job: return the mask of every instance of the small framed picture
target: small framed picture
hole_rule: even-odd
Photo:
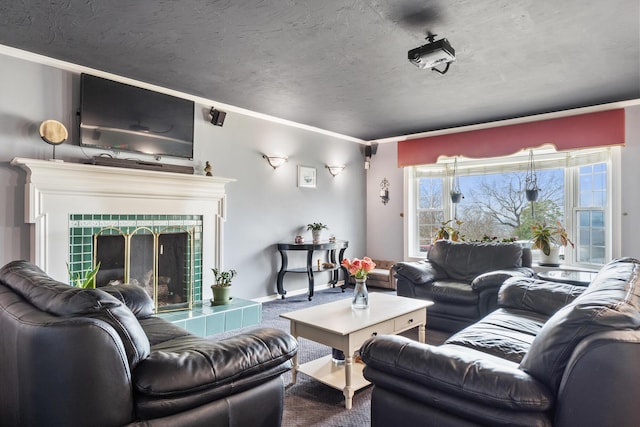
[[[299,165],[298,168],[298,187],[309,188],[316,188],[316,168],[307,166],[303,166]]]

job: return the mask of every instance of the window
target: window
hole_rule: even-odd
[[[576,208],[577,238],[577,262],[582,263],[603,265],[607,259],[605,210],[607,205],[607,173],[606,164],[594,164],[578,168],[578,200]]]
[[[442,191],[442,179],[438,178],[422,177],[418,182],[418,198],[417,221],[419,232],[418,234],[419,238],[418,243],[420,252],[426,252],[431,242],[432,231],[444,221],[444,217]]]
[[[564,248],[565,263],[598,267],[611,258],[610,237],[610,213],[609,192],[610,148],[562,152],[546,149],[535,151],[535,163],[540,193],[537,202],[529,203],[523,190],[528,163],[528,152],[505,157],[478,160],[458,158],[457,175],[463,196],[459,203],[452,203],[449,193],[453,180],[453,159],[448,159],[433,165],[423,165],[406,168],[407,188],[413,197],[409,197],[407,229],[408,257],[422,257],[432,242],[436,230],[444,222],[454,218],[461,221],[460,232],[467,241],[490,239],[514,239],[526,247],[531,236],[530,228],[534,221],[554,222],[559,221],[565,225],[576,246]]]

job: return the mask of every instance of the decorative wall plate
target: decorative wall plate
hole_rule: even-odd
[[[40,124],[39,131],[42,140],[49,144],[54,145],[58,145],[64,142],[68,137],[68,132],[65,126],[61,122],[54,120],[45,120]]]

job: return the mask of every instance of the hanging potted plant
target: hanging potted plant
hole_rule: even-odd
[[[319,243],[321,239],[321,233],[323,229],[327,229],[329,228],[325,225],[321,223],[311,223],[307,225],[307,230],[311,230],[312,233],[313,243]]]
[[[450,195],[452,203],[456,204],[460,202],[463,197],[460,187],[459,183],[459,179],[457,175],[457,156],[454,160],[452,187],[450,191]]]
[[[232,299],[230,295],[232,279],[238,274],[234,269],[225,271],[216,268],[212,268],[215,283],[211,286],[213,293],[213,298],[210,302],[214,305],[221,305],[228,304]]]
[[[556,266],[560,264],[559,255],[560,246],[566,247],[569,243],[573,249],[574,243],[569,239],[567,231],[560,221],[556,221],[552,226],[545,223],[536,222],[531,226],[532,234],[532,249],[539,249],[541,253],[541,264],[546,265]]]
[[[531,212],[532,218],[535,217],[535,206],[533,202],[537,201],[539,195],[540,189],[537,184],[537,176],[535,168],[534,156],[532,150],[530,150],[529,155],[529,160],[527,172],[525,178],[525,192],[526,198],[531,204]]]

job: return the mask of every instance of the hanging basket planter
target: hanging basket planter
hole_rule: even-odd
[[[460,202],[462,197],[462,193],[460,192],[451,191],[450,193],[451,201],[455,204]]]
[[[536,189],[527,189],[525,190],[527,201],[532,202],[536,201],[538,197],[539,193],[539,189],[535,188]]]

